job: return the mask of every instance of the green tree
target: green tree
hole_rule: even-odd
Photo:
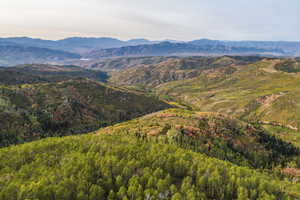
[[[239,187],[238,190],[238,196],[237,200],[250,200],[248,197],[248,193],[247,189],[243,188],[244,187]]]
[[[104,199],[105,192],[100,186],[96,185],[92,185],[90,189],[89,200],[93,200]]]
[[[172,196],[171,200],[182,200],[183,199],[180,193],[176,193]]]

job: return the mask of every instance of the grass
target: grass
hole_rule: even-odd
[[[300,75],[296,73],[286,73],[281,71],[269,72],[264,70],[271,68],[280,61],[276,60],[265,60],[257,63],[239,67],[233,74],[224,74],[220,73],[217,77],[211,77],[211,73],[203,74],[196,78],[182,81],[176,81],[163,84],[156,87],[156,91],[157,95],[167,97],[169,101],[183,102],[197,110],[204,111],[223,112],[245,120],[252,120],[275,121],[287,126],[290,125],[294,127],[300,128],[300,120],[298,116],[300,112],[300,92],[299,88],[300,82]],[[267,98],[273,95],[279,95],[284,94],[268,103],[257,103],[260,99]]]

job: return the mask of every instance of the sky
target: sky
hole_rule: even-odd
[[[112,37],[126,40],[134,38],[145,38],[153,40],[173,39],[186,41],[203,38],[226,40],[273,40],[300,41],[300,0],[265,0],[0,0],[0,37],[7,37],[24,36],[47,39],[61,39],[67,37],[79,36],[88,37]]]

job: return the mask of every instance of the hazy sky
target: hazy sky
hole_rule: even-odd
[[[300,0],[0,0],[0,37],[17,36],[26,36],[56,39],[73,36],[117,37],[121,39],[142,38],[146,38],[155,40],[162,39],[193,40],[191,39],[207,38],[229,40],[295,40],[300,41]]]

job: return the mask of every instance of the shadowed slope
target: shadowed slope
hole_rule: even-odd
[[[23,65],[13,67],[5,68],[0,68],[0,84],[10,85],[23,84],[41,83],[54,82],[77,78],[80,77],[88,78],[105,82],[108,77],[106,73],[104,72],[88,70],[77,66],[70,65],[66,66],[42,64],[29,64]]]
[[[21,85],[17,86],[0,86],[0,125],[1,129],[0,138],[0,142],[1,146],[22,142],[49,136],[72,134],[89,132],[98,128],[129,119],[166,108],[170,107],[169,105],[150,97],[131,91],[113,87],[90,80],[80,79],[46,84]]]

